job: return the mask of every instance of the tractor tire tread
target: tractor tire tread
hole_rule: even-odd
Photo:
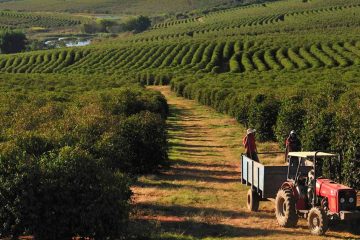
[[[276,212],[276,217],[278,222],[281,227],[287,227],[285,228],[295,227],[297,224],[298,220],[298,216],[296,210],[295,204],[296,204],[294,196],[292,192],[292,190],[287,188],[288,189],[283,189],[279,190],[277,194],[275,203],[276,209],[275,214]],[[280,215],[277,208],[278,204],[278,199],[280,198],[284,198],[284,202],[287,206],[287,210],[284,214],[284,216]]]
[[[320,236],[325,234],[329,227],[329,223],[328,218],[325,212],[322,208],[318,207],[313,207],[312,209],[311,207],[308,217],[308,223],[310,231],[313,235],[315,235]],[[319,220],[319,227],[312,227],[311,220],[311,216],[313,215],[315,214],[318,216]]]

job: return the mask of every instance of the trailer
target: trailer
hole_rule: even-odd
[[[247,194],[247,208],[251,211],[258,211],[260,201],[274,201],[277,193],[281,186],[292,174],[291,172],[288,172],[288,165],[278,166],[267,166],[253,160],[248,157],[243,153],[241,156],[241,183],[251,187],[250,188]],[[311,167],[301,166],[302,171],[305,175],[311,168]],[[259,153],[259,155],[281,154],[285,154],[282,152],[271,152],[267,153]]]

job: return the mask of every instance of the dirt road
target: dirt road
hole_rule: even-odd
[[[168,120],[169,139],[170,147],[169,155],[171,163],[170,167],[162,170],[157,174],[141,177],[133,189],[134,197],[135,212],[132,218],[139,223],[136,227],[137,231],[142,231],[145,236],[151,232],[153,239],[239,239],[247,238],[256,239],[320,239],[309,235],[305,220],[301,220],[298,227],[294,229],[286,229],[278,227],[274,214],[273,204],[269,202],[261,203],[259,213],[250,213],[246,208],[246,196],[247,188],[240,184],[239,156],[242,151],[241,140],[245,131],[236,121],[225,115],[217,113],[213,110],[198,104],[196,102],[175,96],[167,87],[151,87],[160,91],[166,96],[170,107],[171,114]],[[354,237],[346,232],[339,232],[329,231],[323,239],[349,237]],[[278,150],[275,143],[267,143],[260,146],[260,151]],[[270,160],[274,162],[281,162],[282,158]]]

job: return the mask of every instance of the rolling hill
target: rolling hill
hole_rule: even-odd
[[[44,11],[67,12],[79,12],[102,13],[123,13],[136,15],[137,14],[144,14],[151,15],[189,11],[201,8],[209,8],[225,4],[231,4],[235,2],[246,3],[256,2],[253,0],[245,0],[241,1],[227,0],[179,0],[175,1],[171,0],[136,0],[132,1],[126,0],[67,0],[69,1],[57,0],[44,1],[42,0],[12,0],[8,1],[0,1],[0,9],[6,9],[28,11]]]

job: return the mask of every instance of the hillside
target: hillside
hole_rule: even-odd
[[[360,20],[360,6],[353,0],[327,2],[323,0],[319,0],[308,3],[292,0],[245,7],[240,7],[218,12],[207,14],[199,18],[181,20],[154,25],[151,30],[124,38],[104,41],[92,47],[80,49],[69,49],[28,53],[4,57],[0,66],[1,71],[8,72],[59,72],[106,73],[111,74],[126,71],[126,74],[152,71],[155,73],[166,72],[174,74],[178,72],[217,72],[221,73],[232,72],[260,71],[279,70],[283,69],[292,70],[303,70],[314,68],[348,67],[359,64],[359,46],[358,31]],[[52,62],[56,67],[51,69]]]
[[[0,1],[0,9],[6,9],[28,11],[39,11],[72,12],[106,13],[144,14],[151,15],[189,11],[201,8],[209,8],[224,4],[230,4],[234,2],[233,0],[179,0],[175,1],[171,0],[109,0],[74,0],[70,1],[54,0],[47,1],[39,0],[12,0],[8,1]],[[251,0],[243,0],[244,3],[255,2]]]
[[[45,30],[51,30],[64,27],[73,27],[82,23],[86,22],[87,19],[78,17],[74,17],[69,15],[64,14],[44,13],[33,13],[13,11],[0,11],[0,29],[28,29],[39,28],[44,31]]]

